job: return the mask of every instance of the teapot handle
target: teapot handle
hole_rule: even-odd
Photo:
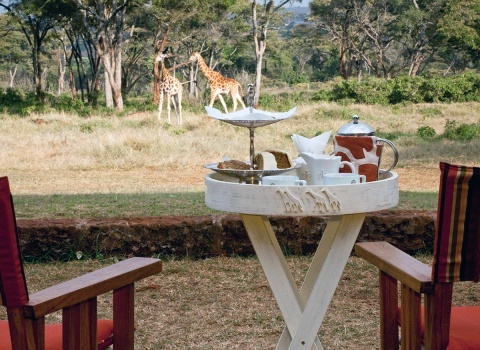
[[[377,141],[383,142],[389,145],[391,148],[394,154],[394,160],[391,166],[386,170],[380,170],[379,168],[379,173],[386,173],[393,169],[397,164],[398,162],[399,155],[397,150],[394,144],[390,141],[386,139],[381,138],[377,138]]]

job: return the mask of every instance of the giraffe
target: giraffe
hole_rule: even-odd
[[[170,75],[169,70],[165,68],[164,62],[165,58],[170,57],[170,55],[163,53],[158,53],[156,60],[161,63],[160,81],[159,85],[160,91],[160,96],[158,116],[158,120],[160,120],[162,111],[163,105],[164,96],[166,96],[167,104],[168,119],[168,123],[172,122],[171,121],[170,112],[171,112],[170,101],[171,98],[177,117],[177,124],[183,124],[182,115],[182,104],[181,106],[183,88],[181,82],[176,78]],[[177,106],[175,100],[175,95],[177,100]]]
[[[233,110],[235,113],[237,106],[237,99],[242,104],[243,108],[246,108],[241,96],[239,89],[241,90],[241,84],[234,79],[223,77],[220,73],[213,70],[208,66],[202,57],[199,52],[193,52],[189,59],[190,62],[198,62],[200,69],[209,82],[210,90],[210,102],[209,106],[212,107],[215,99],[217,95],[225,110],[225,113],[229,113],[224,100],[221,94],[231,94],[233,102]]]

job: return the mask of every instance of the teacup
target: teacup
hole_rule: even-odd
[[[307,185],[305,180],[301,180],[297,177],[299,176],[287,175],[273,175],[269,176],[263,176],[261,182],[262,185],[266,185],[287,186],[303,186]]]
[[[340,156],[325,155],[321,155],[305,152],[300,153],[300,155],[305,161],[308,167],[309,173],[310,175],[309,184],[315,185],[319,185],[323,184],[323,178],[325,174],[330,173],[339,173],[340,168],[342,168],[346,166],[350,168],[351,173],[356,173],[355,168],[353,163],[346,161],[342,161]]]
[[[366,176],[364,175],[348,173],[328,173],[323,175],[323,184],[326,185],[335,185],[352,184],[365,183],[366,181]]]

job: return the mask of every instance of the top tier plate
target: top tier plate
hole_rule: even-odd
[[[248,107],[238,111],[226,114],[212,107],[204,106],[209,116],[215,119],[226,122],[233,125],[251,128],[255,128],[275,123],[282,120],[290,118],[296,112],[296,106],[287,112],[268,112]]]

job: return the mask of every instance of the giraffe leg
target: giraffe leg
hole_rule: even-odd
[[[168,123],[171,124],[171,108],[170,103],[171,97],[168,93],[167,95],[167,99],[166,97],[167,103],[167,107],[168,119]]]
[[[163,106],[163,103],[164,95],[163,90],[160,95],[159,109],[158,114],[158,121],[162,120],[161,119],[161,115]]]
[[[215,100],[216,95],[212,90],[211,95],[209,107],[213,107],[214,100]]]
[[[218,97],[225,110],[225,113],[228,114],[228,110],[225,102],[222,96],[220,95],[222,94],[218,94]]]
[[[171,100],[175,110],[175,115],[177,118],[177,125],[178,123],[178,109],[175,99],[175,95],[172,95],[171,98]]]
[[[233,112],[235,112],[237,107],[237,102],[236,97],[232,92],[231,97],[232,95],[233,108]]]
[[[239,100],[243,107],[244,110],[246,108],[246,106],[240,94],[238,93],[237,92],[237,96],[236,96],[238,100]]]
[[[177,102],[179,113],[179,117],[178,122],[180,125],[183,124],[182,111],[182,103],[181,105],[182,99],[182,91],[181,88],[177,94]]]

